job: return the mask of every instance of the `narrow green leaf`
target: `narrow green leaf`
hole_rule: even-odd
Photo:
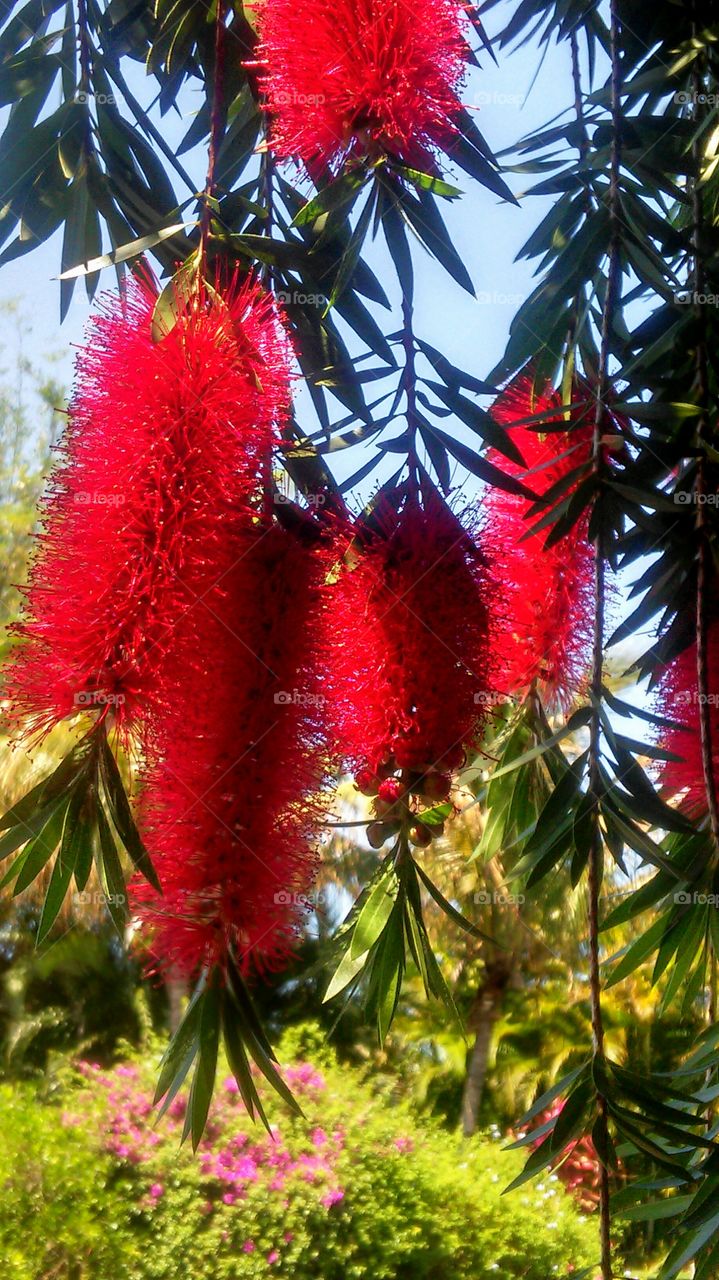
[[[43,941],[52,927],[64,900],[76,865],[80,846],[84,841],[91,847],[91,832],[81,819],[81,814],[85,799],[83,789],[77,785],[65,813],[60,850],[55,863],[44,901],[37,932],[36,946]]]
[[[17,896],[35,880],[57,848],[61,840],[65,817],[70,800],[68,795],[58,803],[25,851],[24,860],[13,889],[13,896]]]
[[[75,266],[61,273],[58,279],[63,280],[75,279],[103,269],[111,265],[116,265],[138,256],[189,227],[195,222],[179,222],[138,238],[108,253],[84,263]]]
[[[163,891],[147,850],[138,831],[119,770],[114,756],[106,738],[102,741],[100,758],[102,775],[113,823],[133,864],[159,894]]]
[[[350,949],[350,958],[355,961],[368,951],[377,940],[388,921],[399,892],[399,881],[391,856],[382,874],[359,915],[354,928]]]

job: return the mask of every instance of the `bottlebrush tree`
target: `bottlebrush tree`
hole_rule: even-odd
[[[72,880],[82,891],[94,860],[119,930],[132,914],[153,969],[178,964],[198,985],[164,1062],[157,1094],[170,1102],[194,1065],[185,1130],[197,1145],[208,1113],[221,1035],[247,1109],[263,1117],[250,1058],[293,1105],[251,1000],[251,985],[285,959],[301,926],[336,777],[343,769],[372,801],[367,833],[378,867],[340,931],[326,996],[361,997],[383,1037],[392,1022],[408,965],[452,1008],[452,997],[422,918],[427,893],[481,944],[483,921],[466,920],[433,882],[434,841],[468,797],[488,809],[479,855],[502,849],[506,870],[534,895],[548,875],[586,884],[592,1035],[584,1060],[525,1117],[526,1179],[588,1141],[597,1156],[601,1277],[612,1277],[611,1180],[640,1151],[661,1176],[631,1190],[650,1216],[678,1215],[678,1237],[661,1273],[668,1280],[690,1262],[708,1280],[719,1260],[715,1139],[719,830],[716,727],[717,359],[717,18],[712,4],[588,2],[412,0],[260,0],[256,6],[32,1],[7,5],[0,26],[0,93],[9,108],[0,140],[0,266],[61,232],[60,300],[63,317],[81,279],[91,298],[106,267],[120,278],[88,327],[7,676],[6,703],[15,739],[31,747],[62,720],[77,733],[71,752],[0,821],[0,856],[13,859],[2,883],[19,893],[52,866],[37,938],[47,939]],[[521,252],[536,263],[537,287],[516,314],[498,367],[463,370],[425,340],[413,282],[428,253],[459,288],[473,292],[472,274],[444,223],[442,204],[460,198],[512,208],[511,171],[539,175],[531,192],[552,202]],[[709,1026],[692,1056],[655,1081],[607,1053],[601,992],[654,954],[667,993],[702,1007]],[[567,52],[567,113],[516,142],[504,172],[467,106],[466,86],[492,57],[512,80],[512,47],[529,39]],[[631,706],[606,687],[605,665],[612,646],[631,637],[653,699]],[[601,932],[645,912],[644,934],[610,964]],[[179,146],[169,144],[162,118],[190,101],[193,119]],[[136,63],[144,61],[156,96],[146,110],[137,89]],[[379,238],[397,279],[379,280],[371,245]],[[616,611],[618,569],[637,601]],[[610,910],[602,893],[611,876],[626,892]],[[646,721],[646,743],[625,722]]]

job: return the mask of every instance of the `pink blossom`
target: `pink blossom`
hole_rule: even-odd
[[[328,1209],[330,1208],[335,1204],[343,1200],[345,1194],[343,1188],[336,1187],[329,1190],[322,1196],[321,1201],[322,1205]]]

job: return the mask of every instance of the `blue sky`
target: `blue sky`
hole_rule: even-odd
[[[456,182],[467,194],[452,206],[443,202],[443,211],[457,246],[476,284],[476,300],[462,291],[419,248],[415,256],[417,281],[416,315],[418,332],[455,362],[481,376],[491,369],[502,353],[513,314],[533,285],[527,262],[514,262],[516,253],[541,216],[547,200],[522,199],[523,176],[510,174],[508,181],[522,202],[518,209],[502,203],[461,174]],[[570,104],[571,92],[568,46],[550,49],[530,95],[529,90],[539,57],[534,47],[499,55],[498,68],[482,53],[482,69],[473,73],[464,95],[492,148],[500,150]],[[32,358],[41,365],[44,353],[59,352],[66,382],[71,378],[73,344],[80,342],[89,309],[82,283],[78,285],[68,316],[61,328],[59,314],[59,286],[53,279],[59,269],[61,238],[59,232],[42,247],[0,269],[0,300],[17,299],[32,328]],[[167,140],[174,143],[187,129],[196,99],[187,93],[183,120],[166,115],[162,128]],[[183,159],[200,188],[203,182],[205,158],[199,149]],[[384,250],[374,257],[376,267],[388,290],[393,288],[393,270]],[[15,320],[0,319],[0,335],[4,348],[15,343]],[[132,87],[146,102],[148,88],[139,69],[132,75]],[[99,287],[114,287],[114,271],[103,272]],[[507,5],[489,15],[498,26],[498,15]],[[394,323],[386,313],[379,313],[387,325]]]

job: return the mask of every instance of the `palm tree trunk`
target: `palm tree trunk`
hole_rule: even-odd
[[[462,1129],[465,1137],[469,1137],[476,1131],[489,1060],[494,1026],[501,1012],[503,991],[507,981],[500,983],[490,979],[476,995],[469,1022],[475,1029],[475,1040],[469,1055],[462,1101]]]

